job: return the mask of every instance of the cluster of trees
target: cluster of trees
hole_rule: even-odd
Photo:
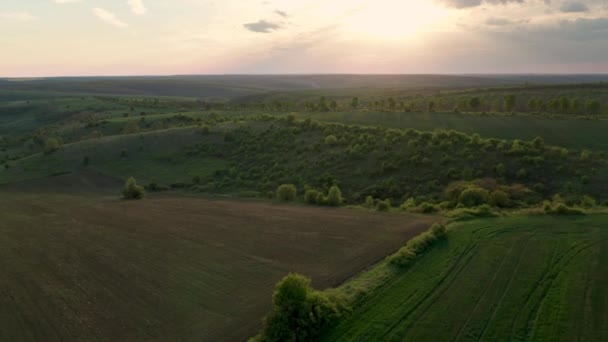
[[[312,288],[310,279],[302,275],[291,273],[281,280],[276,286],[272,299],[273,305],[272,312],[265,318],[262,333],[251,340],[261,342],[306,341],[314,341],[318,339],[323,331],[336,321],[344,310],[343,304],[337,299]]]
[[[322,191],[308,187],[307,185],[305,188],[304,199],[305,203],[317,205],[340,206],[343,202],[342,193],[338,186],[334,185],[329,188],[329,190],[326,196]],[[286,202],[295,201],[297,194],[297,187],[293,184],[281,184],[276,191],[276,198],[282,201]]]
[[[434,210],[432,206],[419,207],[426,202],[450,208],[475,206],[483,203],[499,207],[530,206],[558,192],[571,196],[600,195],[592,185],[599,166],[605,158],[602,154],[547,146],[540,137],[531,141],[488,139],[453,131],[422,132],[414,130],[403,130],[321,123],[310,120],[299,121],[294,119],[259,116],[255,125],[242,125],[225,133],[224,140],[212,139],[198,150],[201,156],[222,158],[230,162],[230,166],[205,180],[219,190],[228,188],[257,190],[261,193],[274,192],[279,184],[292,184],[296,189],[290,198],[297,198],[297,188],[304,189],[305,202],[326,204],[332,186],[338,186],[344,203],[362,204],[370,195],[376,208],[382,210],[414,198],[419,211]],[[473,186],[460,192],[457,197],[446,199],[443,192],[451,183],[472,180],[492,179],[498,186]]]

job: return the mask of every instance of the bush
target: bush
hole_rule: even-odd
[[[589,196],[583,196],[580,201],[580,206],[584,208],[592,208],[596,206],[597,204],[595,199]]]
[[[431,233],[437,237],[437,238],[441,238],[445,236],[447,234],[447,230],[445,226],[446,225],[438,224],[434,224],[431,228]]]
[[[320,193],[318,190],[312,189],[308,189],[310,190],[306,190],[304,197],[305,202],[309,204],[317,204],[317,199]]]
[[[496,207],[498,207],[503,208],[508,206],[509,202],[509,195],[505,192],[501,190],[494,190],[490,195],[490,204]]]
[[[392,265],[399,267],[406,267],[410,265],[415,261],[416,257],[430,248],[437,241],[446,237],[447,235],[447,230],[445,226],[441,224],[434,224],[429,230],[413,238],[407,242],[406,246],[402,247],[399,251],[389,257],[388,262]]]
[[[325,205],[327,202],[327,197],[325,197],[323,193],[319,192],[317,196],[316,203],[319,205]]]
[[[482,188],[478,187],[469,187],[462,192],[459,197],[458,202],[466,207],[473,207],[487,203],[489,195],[488,191]]]
[[[566,204],[561,203],[559,204],[558,204],[553,212],[554,214],[563,215],[581,215],[585,213],[582,210],[575,208],[568,207]]]
[[[60,139],[56,138],[50,138],[46,140],[44,151],[44,154],[50,154],[56,151],[62,147],[62,142]]]
[[[136,181],[133,177],[129,177],[126,181],[122,192],[125,199],[142,199],[144,196],[145,192],[143,187],[137,185]]]
[[[338,144],[338,140],[337,140],[336,136],[332,135],[328,135],[324,140],[326,145],[330,146],[334,146]]]
[[[340,305],[333,299],[321,292],[314,290],[311,286],[311,279],[301,275],[292,273],[283,278],[276,286],[273,296],[273,311],[265,318],[262,332],[257,340],[270,342],[279,341],[308,341],[317,340],[324,329],[330,326],[340,315]]]
[[[402,209],[406,210],[412,208],[416,206],[416,202],[414,198],[412,197],[410,197],[403,203],[402,208]]]
[[[340,190],[337,186],[333,185],[330,189],[328,193],[327,200],[327,204],[331,206],[337,206],[341,205],[343,201],[342,194]]]
[[[403,247],[398,251],[394,254],[389,257],[389,263],[396,266],[401,267],[406,267],[412,264],[416,257],[416,254],[408,248],[407,247]]]
[[[378,201],[376,208],[379,211],[389,211],[391,207],[391,205],[390,200],[387,199],[383,201]]]
[[[368,195],[365,200],[365,205],[366,207],[371,209],[374,208],[374,201],[373,197]]]
[[[420,206],[420,211],[423,213],[432,213],[437,211],[436,207],[432,204],[428,202],[423,202]]]
[[[276,192],[276,196],[279,200],[287,202],[292,201],[294,200],[296,196],[297,190],[296,186],[292,184],[284,184],[279,186]]]

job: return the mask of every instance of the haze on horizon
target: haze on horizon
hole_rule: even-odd
[[[294,1],[282,0],[255,1],[233,0],[5,0],[0,3],[0,77],[111,75],[231,74],[386,73],[608,73],[608,1],[536,0],[327,0]]]

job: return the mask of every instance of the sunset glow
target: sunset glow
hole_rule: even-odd
[[[230,73],[454,73],[553,72],[560,69],[578,72],[608,72],[608,44],[608,8],[603,1],[595,0],[576,3],[563,1],[411,0],[242,1],[238,0],[211,1],[205,0],[38,0],[34,1],[6,0],[0,3],[0,43],[3,48],[0,57],[0,76],[104,75]]]

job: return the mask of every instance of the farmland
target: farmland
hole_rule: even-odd
[[[608,310],[605,291],[608,280],[608,216],[593,216],[582,218],[545,217],[517,217],[471,221],[452,225],[448,238],[419,260],[414,266],[391,279],[369,295],[360,303],[355,311],[326,335],[325,340],[332,341],[412,340],[417,341],[453,340],[458,341],[535,340],[542,341],[605,340],[608,329]]]
[[[378,214],[355,211],[279,205],[256,201],[212,200],[185,195],[167,194],[152,196],[141,202],[120,201],[116,193],[120,185],[111,179],[92,172],[0,187],[0,267],[3,271],[0,280],[0,340],[13,341],[108,340],[243,340],[255,333],[269,307],[273,284],[291,270],[314,277],[316,286],[325,287],[334,286],[395,250],[410,237],[427,228],[436,218],[401,214]]]
[[[606,333],[606,220],[608,185],[607,95],[605,84],[572,84],[590,78],[575,78],[568,84],[521,85],[521,78],[402,76],[347,77],[327,76],[74,78],[0,82],[0,266],[4,270],[0,282],[0,340],[243,340],[256,335],[269,341],[290,339],[268,338],[268,322],[280,308],[273,299],[273,287],[285,277],[303,281],[318,314],[325,308],[336,315],[312,329],[327,341],[412,340],[603,340]],[[119,198],[127,177],[137,192],[140,202]],[[447,223],[448,237],[422,233],[439,221]],[[421,248],[408,250],[413,236]]]

